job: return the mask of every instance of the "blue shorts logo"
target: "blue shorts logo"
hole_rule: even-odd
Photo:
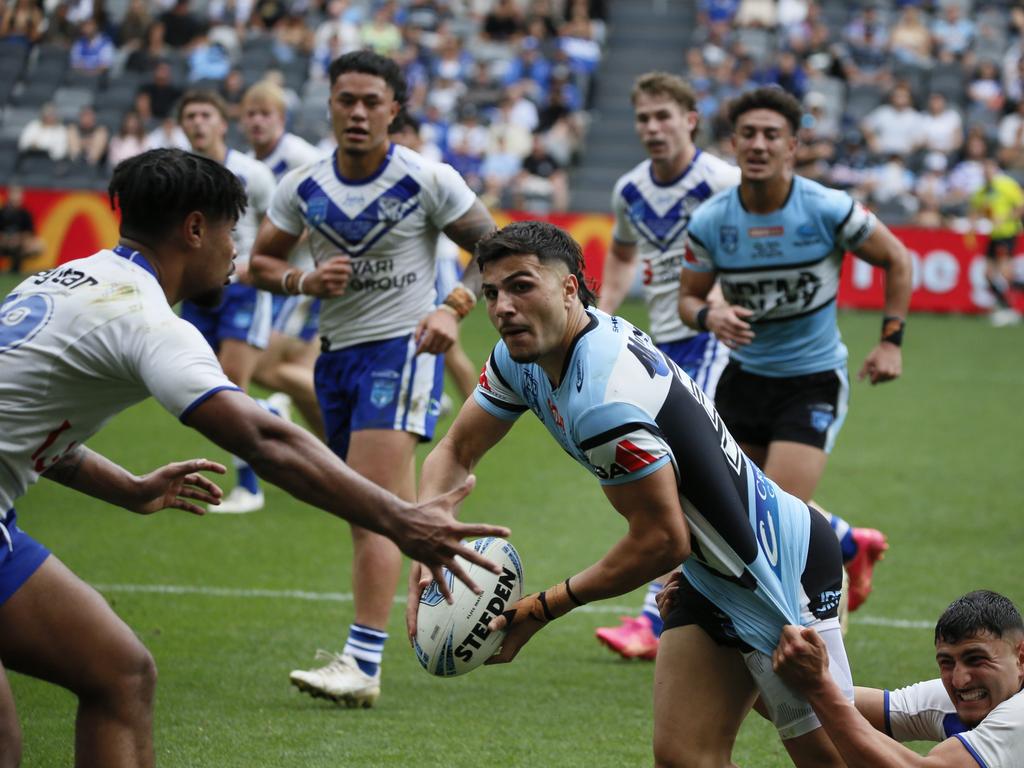
[[[735,253],[738,247],[738,227],[725,225],[720,228],[720,243],[723,249],[729,253]]]
[[[810,419],[812,428],[819,432],[825,432],[830,426],[834,420],[834,415],[831,408],[825,409],[816,409],[811,409]]]
[[[374,378],[373,381],[370,398],[373,405],[378,408],[384,408],[394,401],[398,384],[397,380],[385,378]]]

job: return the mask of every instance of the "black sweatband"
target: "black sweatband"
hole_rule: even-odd
[[[571,588],[569,583],[571,577],[565,580],[564,584],[568,595],[571,600],[578,606],[585,605],[575,594]]]
[[[883,319],[881,335],[881,341],[890,343],[901,347],[905,325],[905,321],[901,318],[897,316],[885,316]]]
[[[695,323],[698,329],[705,332],[708,331],[706,320],[709,310],[709,306],[705,304],[697,313],[695,317]]]
[[[551,621],[556,618],[551,612],[548,606],[546,598],[546,591],[541,591],[538,595],[538,600],[541,604],[546,620]]]

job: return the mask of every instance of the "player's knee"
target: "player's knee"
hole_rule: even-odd
[[[119,711],[130,717],[136,714],[148,713],[153,706],[157,681],[157,670],[155,661],[144,645],[132,636],[133,642],[122,643],[115,653],[111,654],[110,663],[104,672],[102,681],[92,690],[85,692],[84,697],[102,699],[106,706]]]

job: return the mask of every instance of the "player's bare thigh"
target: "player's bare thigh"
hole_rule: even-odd
[[[228,338],[221,341],[218,355],[218,359],[225,373],[232,382],[243,390],[247,390],[252,379],[253,373],[263,351],[241,340]]]
[[[654,692],[654,746],[655,764],[661,768],[725,768],[732,765],[731,754],[739,728],[757,696],[756,687],[739,651],[718,645],[697,625],[690,625],[666,630],[661,636],[655,671]]]
[[[420,437],[410,432],[382,429],[355,430],[351,436],[346,462],[356,472],[404,499],[415,500],[415,449]]]
[[[811,500],[825,470],[829,455],[821,448],[791,441],[774,441],[767,447],[765,463],[760,465],[763,472],[787,492],[806,502]]]

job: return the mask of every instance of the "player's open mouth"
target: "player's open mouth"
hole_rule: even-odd
[[[974,702],[979,701],[987,697],[987,692],[983,689],[974,689],[967,691],[957,691],[957,695],[960,700],[967,702]]]
[[[502,337],[506,339],[524,335],[528,333],[528,329],[524,327],[508,327],[501,330]]]
[[[361,129],[349,129],[345,131],[345,135],[350,138],[363,138],[369,135],[368,131]]]

